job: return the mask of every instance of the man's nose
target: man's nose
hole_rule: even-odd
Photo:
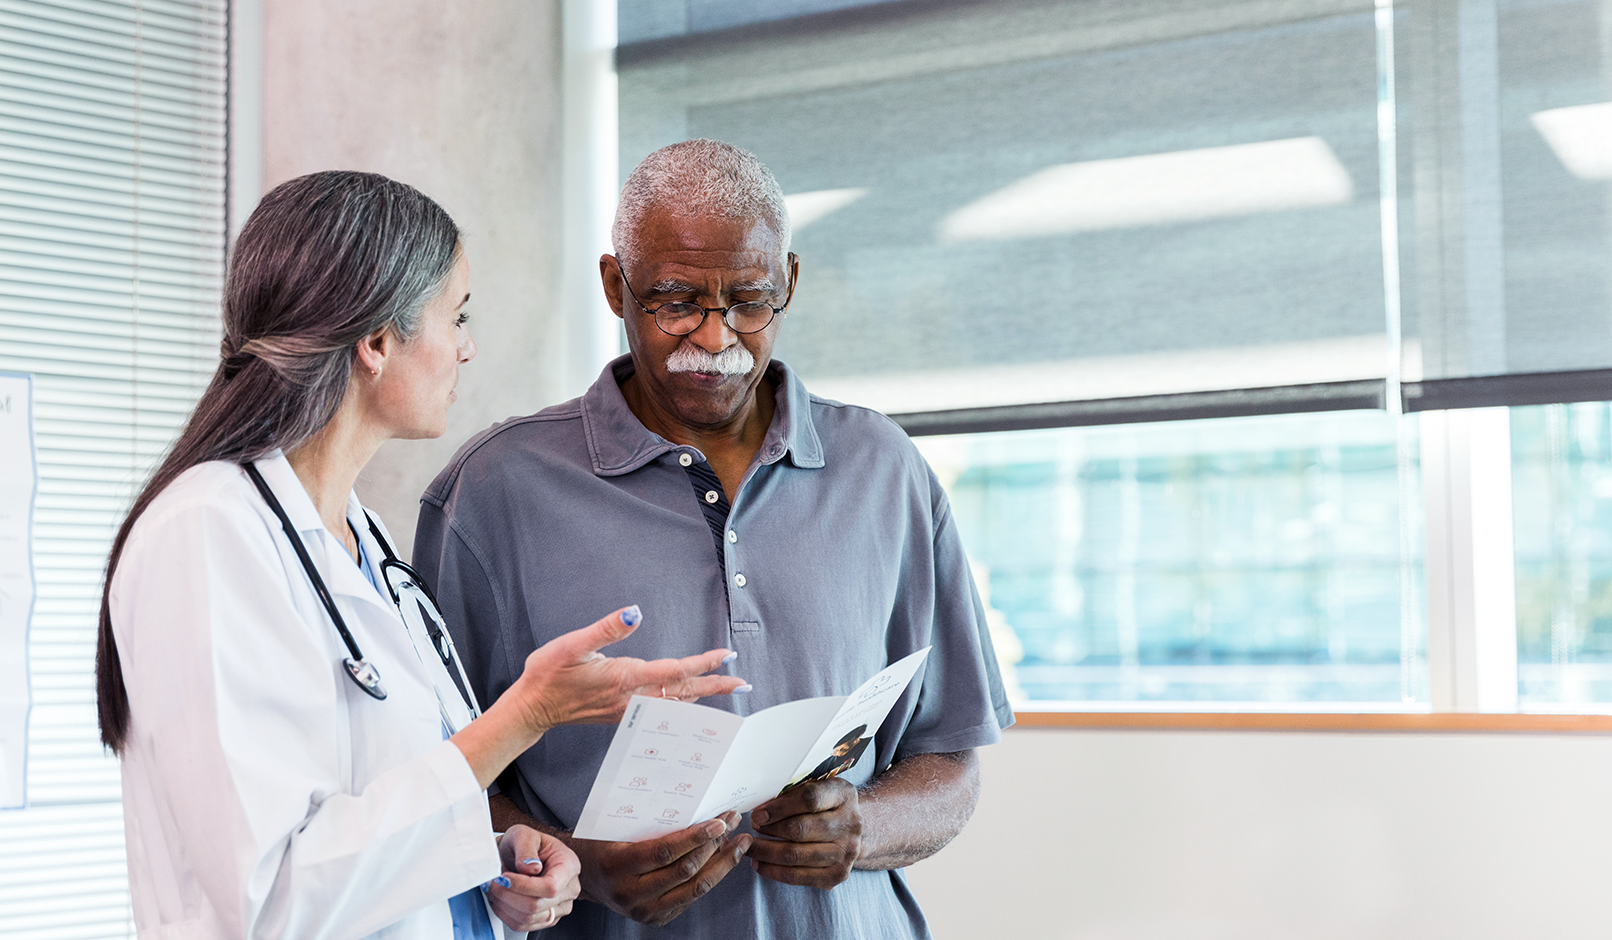
[[[709,310],[699,326],[688,338],[707,351],[714,354],[722,351],[738,342],[738,335],[729,328],[721,311]]]

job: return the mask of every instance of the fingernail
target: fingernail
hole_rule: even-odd
[[[758,810],[752,810],[751,817],[753,826],[758,826],[765,825],[770,817],[766,811]]]
[[[527,858],[522,860],[522,864],[527,865],[541,865],[541,860],[537,858]]]
[[[500,875],[491,881],[502,887],[507,888],[511,887],[511,882],[507,877]]]
[[[491,882],[485,882],[480,885],[480,889],[484,894],[489,890]]]
[[[718,836],[726,833],[727,828],[725,823],[719,820],[713,820],[706,824],[705,830],[710,837]]]
[[[643,616],[638,605],[633,605],[621,612],[620,618],[624,624],[630,627],[637,625]]]
[[[732,694],[747,694],[753,690],[753,686],[750,684],[744,684],[734,689]]]
[[[737,657],[737,652],[730,651],[720,662],[724,665],[729,664],[735,661]]]

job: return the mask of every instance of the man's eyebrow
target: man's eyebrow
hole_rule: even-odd
[[[674,278],[666,278],[651,285],[645,293],[656,294],[696,293],[701,289],[694,285]],[[730,293],[751,292],[769,292],[775,289],[770,277],[761,279],[742,281],[731,285],[727,288]]]

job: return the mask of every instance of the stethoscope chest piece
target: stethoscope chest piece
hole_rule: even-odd
[[[379,677],[378,670],[366,660],[361,660],[348,657],[342,660],[349,675],[361,689],[377,700],[383,700],[387,699],[387,693]]]

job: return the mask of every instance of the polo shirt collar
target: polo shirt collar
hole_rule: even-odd
[[[581,415],[594,471],[598,476],[615,476],[631,472],[679,446],[648,430],[629,408],[619,385],[635,372],[630,353],[611,361],[581,399]],[[810,396],[800,379],[782,361],[772,360],[766,372],[778,389],[774,416],[757,458],[764,464],[776,463],[787,455],[794,466],[809,469],[824,467],[824,450],[812,421]]]

